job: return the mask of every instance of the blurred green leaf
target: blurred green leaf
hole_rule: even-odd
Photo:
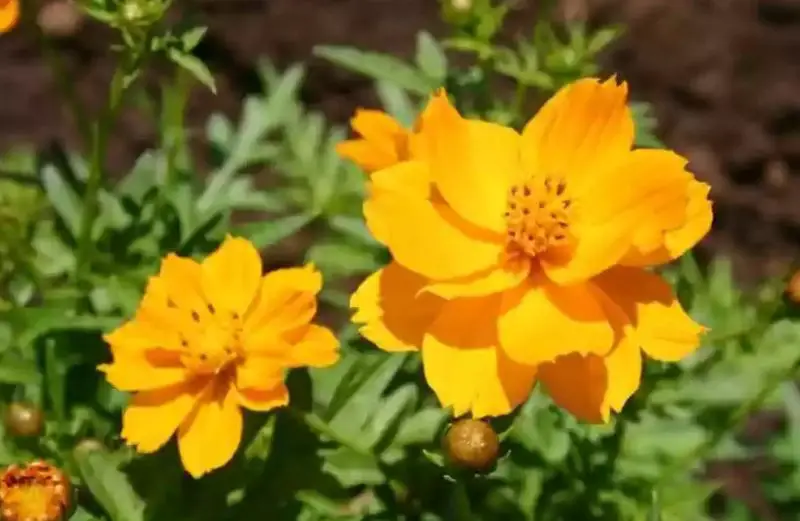
[[[235,228],[233,234],[247,238],[259,249],[273,245],[281,240],[298,232],[312,221],[315,216],[306,214],[300,214],[259,222],[249,223],[241,225]]]
[[[210,90],[211,92],[216,94],[216,87],[214,79],[207,66],[198,58],[186,52],[176,49],[170,49],[167,54],[169,59],[191,74],[196,79]]]
[[[442,48],[434,37],[429,33],[425,31],[420,31],[417,36],[416,62],[421,71],[427,75],[432,82],[439,83],[442,87],[446,79],[448,68],[447,58]]]
[[[81,478],[94,497],[107,513],[112,521],[143,521],[145,505],[143,501],[136,493],[124,473],[120,471],[117,464],[108,452],[100,448],[95,448],[88,450],[80,450],[75,452],[75,458]]]

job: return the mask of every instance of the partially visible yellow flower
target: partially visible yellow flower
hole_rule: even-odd
[[[316,297],[321,288],[321,274],[312,266],[277,270],[262,276],[262,263],[257,249],[245,239],[228,237],[217,250],[201,263],[171,254],[164,259],[159,275],[151,278],[135,318],[106,336],[114,357],[113,363],[100,366],[110,383],[119,390],[136,392],[124,414],[122,436],[142,453],[155,452],[176,433],[183,467],[195,478],[226,464],[233,456],[240,442],[242,430],[242,407],[257,411],[266,411],[288,404],[289,394],[284,382],[285,371],[293,367],[308,366],[319,367],[331,365],[338,359],[338,341],[328,329],[311,323],[317,308]]]
[[[413,158],[421,158],[424,154],[423,144],[419,142],[418,137],[423,128],[427,117],[425,111],[418,117],[412,129],[407,129],[389,115],[379,110],[358,109],[350,122],[353,129],[360,137],[355,139],[346,140],[338,144],[336,149],[338,154],[352,161],[368,173],[384,169]]]
[[[57,521],[63,519],[70,505],[70,483],[65,474],[59,469],[43,461],[35,461],[25,465],[12,465],[3,470],[0,476],[0,511],[3,521]]]
[[[20,0],[0,0],[0,33],[4,33],[9,31],[15,27],[18,22],[20,15]]]
[[[627,85],[588,78],[575,82],[555,94],[520,133],[501,125],[462,118],[440,91],[427,106],[425,125],[419,137],[426,154],[372,174],[364,211],[369,229],[392,252],[393,263],[368,278],[353,297],[354,321],[363,325],[364,336],[386,351],[421,349],[426,378],[443,404],[459,415],[469,412],[475,417],[506,414],[525,399],[538,379],[557,402],[588,421],[606,421],[612,410],[619,411],[640,383],[642,349],[651,358],[673,362],[696,350],[703,328],[686,315],[667,283],[644,268],[672,261],[694,246],[710,229],[712,218],[709,187],[685,170],[686,160],[669,150],[633,150],[634,123],[627,105]]]

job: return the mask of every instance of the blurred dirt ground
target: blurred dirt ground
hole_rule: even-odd
[[[630,81],[634,97],[654,103],[660,122],[660,134],[667,144],[689,156],[698,175],[712,184],[716,210],[715,232],[702,244],[706,253],[724,252],[734,258],[739,277],[748,283],[781,271],[800,251],[800,0],[567,0],[560,6],[565,16],[586,18],[595,24],[620,22],[628,28],[625,36],[605,58],[605,67]],[[191,105],[190,124],[200,132],[209,113],[219,110],[235,117],[242,96],[259,88],[253,65],[260,56],[268,56],[281,67],[301,60],[309,64],[309,76],[302,92],[303,100],[338,122],[345,122],[357,105],[374,104],[370,82],[309,57],[313,44],[345,44],[407,56],[412,52],[415,32],[422,28],[441,34],[436,0],[189,0],[178,3],[211,29],[199,52],[218,77],[219,96],[198,91]],[[21,143],[43,146],[56,139],[71,147],[79,145],[72,125],[60,108],[51,77],[31,31],[17,30],[0,38],[0,149]],[[71,36],[57,42],[76,80],[76,90],[91,109],[103,102],[112,63],[108,36],[99,27],[68,19],[53,10],[39,14],[42,23]],[[124,114],[112,142],[109,166],[119,176],[153,141],[153,128],[133,110]],[[777,519],[757,490],[754,466],[739,470],[716,466],[715,474],[729,482],[728,491],[740,496],[765,520]],[[535,6],[523,0],[511,19],[510,32],[525,32],[534,22]]]

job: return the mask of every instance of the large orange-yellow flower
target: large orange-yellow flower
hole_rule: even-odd
[[[20,4],[19,0],[0,0],[0,34],[7,32],[14,28],[18,22],[20,14]]]
[[[390,249],[394,262],[365,281],[351,300],[364,336],[386,351],[421,349],[426,378],[444,405],[453,407],[456,416],[470,411],[474,416],[505,414],[525,399],[538,378],[555,400],[577,415],[591,421],[607,420],[612,410],[618,411],[638,386],[642,363],[640,349],[657,360],[677,360],[695,350],[704,328],[687,317],[668,285],[645,267],[666,263],[687,251],[709,231],[712,218],[707,186],[685,170],[686,160],[669,150],[632,150],[635,126],[627,104],[627,87],[613,79],[603,82],[591,78],[578,81],[559,91],[519,133],[501,125],[462,118],[441,91],[429,101],[422,135],[427,156],[406,161],[370,175],[370,195],[363,208],[371,232]]]
[[[322,285],[321,274],[312,266],[277,270],[262,276],[262,263],[257,249],[245,239],[228,237],[218,249],[201,263],[171,254],[164,259],[159,274],[151,278],[135,317],[105,337],[113,354],[113,363],[99,367],[117,390],[136,392],[124,414],[122,436],[142,453],[154,452],[166,443],[176,431],[179,450],[184,467],[193,476],[198,477],[227,463],[233,456],[240,442],[243,421],[241,407],[256,411],[265,411],[288,404],[289,395],[284,383],[285,370],[301,366],[323,367],[333,364],[338,359],[338,342],[329,329],[310,323],[316,312],[316,296]]]

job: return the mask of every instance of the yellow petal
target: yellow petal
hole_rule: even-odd
[[[135,319],[126,322],[116,329],[107,334],[103,338],[110,346],[115,355],[118,350],[143,353],[149,350],[155,349],[173,351],[177,352],[182,350],[179,334],[174,330],[160,328],[155,324],[141,320]]]
[[[642,369],[642,359],[640,350],[634,339],[630,337],[624,337],[609,355],[603,359],[608,377],[607,391],[604,403],[615,411],[620,412],[627,401],[640,386]]]
[[[572,353],[558,358],[553,362],[542,364],[539,368],[539,379],[555,403],[583,421],[594,423],[600,423],[607,422],[609,417],[609,407],[606,401],[606,394],[608,387],[608,373],[601,357],[594,355],[588,355],[584,356],[577,353]]]
[[[282,382],[271,389],[237,389],[238,402],[241,406],[253,411],[263,412],[288,405],[289,403],[289,393],[287,388]]]
[[[193,408],[205,386],[205,381],[196,380],[182,385],[177,385],[167,388],[140,392],[133,396],[123,415],[121,436],[130,444],[135,446],[139,452],[146,453],[155,452],[166,443]]]
[[[206,296],[217,312],[224,312],[240,316],[244,316],[257,294],[262,274],[262,266],[260,254],[253,244],[247,240],[242,238],[227,236],[218,249],[204,260],[202,264],[202,286]]]
[[[279,359],[263,356],[245,356],[244,361],[236,367],[235,380],[235,384],[238,390],[257,389],[270,389],[284,382],[284,373]]]
[[[178,432],[178,445],[183,466],[190,475],[197,478],[228,463],[233,457],[240,443],[243,425],[243,419],[239,404],[239,397],[232,385],[223,378],[218,379],[202,393],[193,410],[180,426]]]
[[[686,191],[693,177],[683,169],[686,159],[666,150],[637,150],[628,154],[625,159],[617,168],[600,172],[584,183],[580,191],[575,194],[575,221],[570,230],[577,236],[577,243],[568,261],[562,264],[548,263],[544,265],[549,278],[561,284],[572,284],[586,280],[618,263],[636,240],[660,238],[663,231],[677,228],[686,220]]]
[[[615,330],[596,294],[596,289],[589,284],[561,287],[545,282],[540,278],[534,279],[503,295],[503,304],[498,324],[500,345],[510,358],[520,363],[535,365],[572,352],[604,355],[609,352],[615,340]]]
[[[505,228],[504,214],[507,194],[512,179],[518,177],[520,169],[519,156],[519,135],[512,129],[497,124],[480,121],[463,119],[442,92],[431,100],[428,106],[424,134],[433,180],[447,202],[459,216],[475,225],[503,233]]]
[[[150,311],[166,320],[178,314],[182,316],[181,324],[190,319],[192,312],[197,313],[202,321],[206,321],[210,316],[208,309],[208,302],[204,294],[202,282],[202,270],[200,264],[192,259],[178,256],[174,254],[168,254],[162,262],[158,276],[152,279],[147,287],[143,302],[146,311]]]
[[[593,78],[581,79],[563,88],[549,100],[523,130],[521,144],[521,159],[527,174],[550,175],[554,174],[564,175],[572,188],[595,176],[600,170],[612,167],[620,162],[633,145],[634,124],[627,102],[627,86],[624,82],[618,86],[614,77],[602,83]]]
[[[19,0],[7,0],[0,3],[0,33],[6,32],[12,29],[18,22],[20,14],[20,4]]]
[[[379,190],[374,192],[369,202],[369,210],[366,215],[371,230],[375,224],[369,222],[376,219],[380,236],[398,263],[428,278],[440,280],[467,276],[486,269],[497,264],[502,248],[502,238],[480,230],[459,218],[447,205],[400,192]],[[407,167],[408,163],[401,165]]]
[[[157,389],[178,384],[186,380],[187,376],[185,368],[181,366],[175,367],[160,367],[149,364],[144,360],[127,360],[104,365],[97,368],[104,373],[110,385],[121,391],[137,391]]]
[[[652,358],[663,361],[677,361],[692,353],[700,346],[700,336],[707,330],[691,319],[683,309],[669,285],[661,277],[638,268],[617,267],[597,277],[596,284],[629,318],[635,330],[635,342]]]
[[[372,274],[363,282],[352,296],[350,304],[355,313],[351,320],[357,324],[363,324],[359,331],[368,340],[385,351],[406,351],[418,349],[422,342],[422,337],[442,305],[442,300],[435,296],[420,292],[428,281],[421,277],[393,262],[384,268]]]
[[[666,263],[678,258],[697,244],[710,231],[713,219],[712,204],[708,198],[710,185],[696,181],[691,181],[688,188],[688,201],[685,221],[679,228],[667,231],[663,234],[662,239],[655,247],[648,250],[636,247],[627,253],[620,264],[631,266],[652,266]]]
[[[375,110],[358,109],[355,115],[351,120],[351,125],[356,133],[360,135],[362,139],[347,140],[338,144],[336,150],[339,155],[354,162],[367,172],[372,172],[389,167],[404,159],[401,154],[405,152],[408,132],[399,123],[386,113]]]
[[[244,332],[242,341],[246,351],[258,353],[271,353],[282,357],[285,343],[275,341],[308,325],[316,313],[317,307],[317,297],[322,285],[322,275],[310,264],[300,268],[289,268],[272,271],[263,277],[256,301],[245,319]]]
[[[299,339],[290,348],[282,360],[290,367],[327,367],[337,362],[339,358],[339,342],[335,335],[326,327],[310,324],[302,333]]]
[[[444,407],[452,407],[455,417],[470,412],[476,417],[506,415],[527,398],[535,382],[536,368],[515,363],[507,358],[497,347],[496,318],[500,303],[499,296],[486,298],[458,299],[445,303],[441,313],[433,323],[423,342],[422,353],[424,372],[427,381]]]
[[[523,259],[524,262],[510,263],[503,263],[499,266],[471,276],[444,282],[433,283],[424,287],[424,291],[428,292],[446,299],[451,299],[461,297],[470,297],[490,295],[512,289],[520,285],[529,275],[531,266],[527,259]]]

